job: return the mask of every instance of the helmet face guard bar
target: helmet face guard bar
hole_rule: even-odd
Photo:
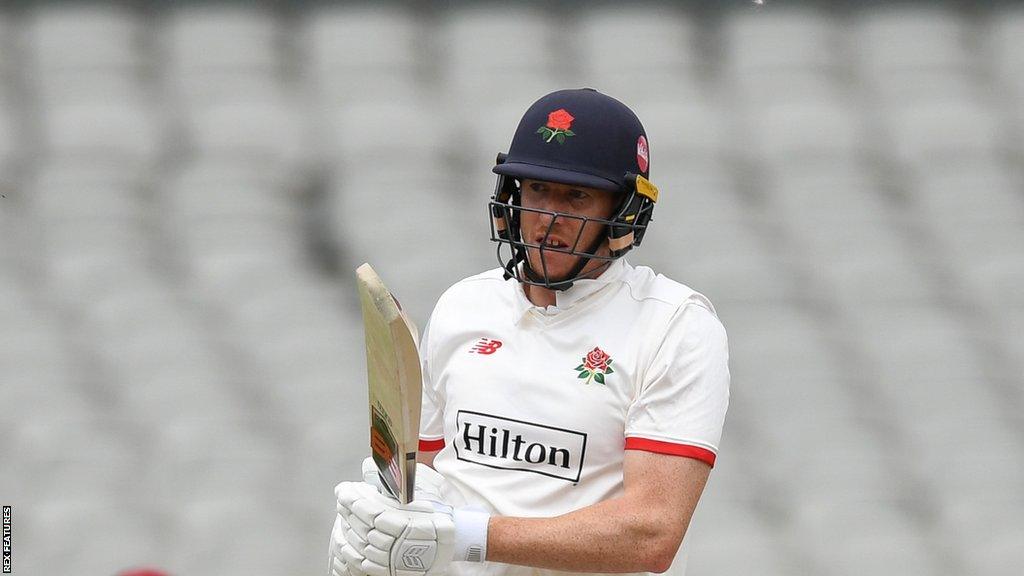
[[[499,211],[503,214],[501,220],[509,222],[514,218],[519,219],[523,212],[548,215],[552,218],[543,236],[537,243],[522,238],[512,239],[503,239],[495,227],[496,219],[492,218],[492,241],[498,242],[498,258],[505,268],[506,274],[522,282],[557,289],[562,285],[578,278],[579,273],[589,260],[614,261],[617,257],[596,253],[608,236],[600,234],[593,246],[581,246],[583,233],[587,226],[600,225],[606,229],[611,224],[611,220],[577,216],[568,214],[495,202],[490,202],[492,214]],[[580,259],[575,269],[569,273],[568,278],[553,278],[547,267],[545,254],[549,252],[559,253],[576,256]],[[548,241],[556,222],[567,220],[577,221],[582,224],[570,246],[560,247],[549,245]],[[532,250],[539,253],[540,269],[536,269],[526,256]],[[503,258],[503,245],[508,245],[512,253],[510,259]]]
[[[601,271],[632,248],[639,245],[650,221],[658,189],[641,176],[627,174],[625,188],[621,193],[624,198],[614,215],[607,219],[586,217],[521,206],[519,186],[513,178],[499,175],[494,196],[489,204],[492,241],[497,243],[497,257],[505,272],[505,276],[526,284],[542,286],[554,290],[564,290],[570,288],[590,260],[604,260],[605,264],[590,273]],[[543,238],[536,243],[523,239],[520,227],[522,212],[549,215],[551,219]],[[581,222],[579,231],[569,247],[548,246],[548,240],[554,226],[559,219]],[[572,270],[563,278],[552,278],[548,272],[545,257],[547,251],[576,256],[580,259]],[[606,229],[591,246],[580,246],[583,232],[592,222]],[[529,250],[537,250],[542,270],[534,270],[527,256]],[[609,255],[596,254],[606,240],[608,244]],[[502,245],[508,245],[511,253],[507,260],[503,255]]]

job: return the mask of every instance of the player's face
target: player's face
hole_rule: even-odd
[[[614,193],[600,189],[535,180],[524,179],[521,188],[521,202],[523,207],[575,216],[604,219],[609,219],[618,201]],[[606,235],[606,225],[591,221],[585,222],[579,218],[559,217],[546,213],[523,210],[521,214],[520,228],[524,240],[529,244],[550,246],[554,248],[584,252],[590,249],[600,236]],[[581,257],[575,255],[535,248],[527,249],[531,267],[539,274],[547,274],[548,279],[559,279],[568,275]],[[605,264],[600,260],[591,260],[583,270],[583,275]],[[596,253],[603,255],[609,254],[606,240]]]

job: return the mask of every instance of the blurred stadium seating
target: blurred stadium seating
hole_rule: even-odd
[[[367,431],[361,325],[351,271],[370,260],[422,326],[441,291],[456,280],[496,265],[485,213],[494,154],[506,149],[521,112],[537,97],[556,88],[590,85],[634,107],[650,133],[653,179],[664,193],[643,247],[629,256],[709,295],[731,336],[732,404],[718,463],[693,524],[690,575],[1020,574],[1024,560],[1024,5],[1017,3],[768,2],[761,6],[746,2],[621,4],[601,3],[321,3],[20,2],[0,4],[0,502],[16,506],[15,573],[111,574],[130,565],[157,565],[181,575],[322,574],[336,481],[356,477]]]

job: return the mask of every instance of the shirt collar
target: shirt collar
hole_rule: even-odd
[[[617,258],[597,278],[576,280],[570,289],[555,292],[556,304],[545,308],[535,306],[527,297],[522,283],[516,282],[514,286],[515,300],[513,311],[513,322],[518,324],[530,310],[536,310],[545,316],[554,316],[569,309],[579,302],[599,292],[606,286],[617,281],[626,273],[628,265],[623,258]]]

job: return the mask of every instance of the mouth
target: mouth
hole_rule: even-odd
[[[534,238],[534,243],[539,246],[546,248],[563,249],[568,249],[570,246],[566,242],[559,238],[551,236],[539,235]]]

